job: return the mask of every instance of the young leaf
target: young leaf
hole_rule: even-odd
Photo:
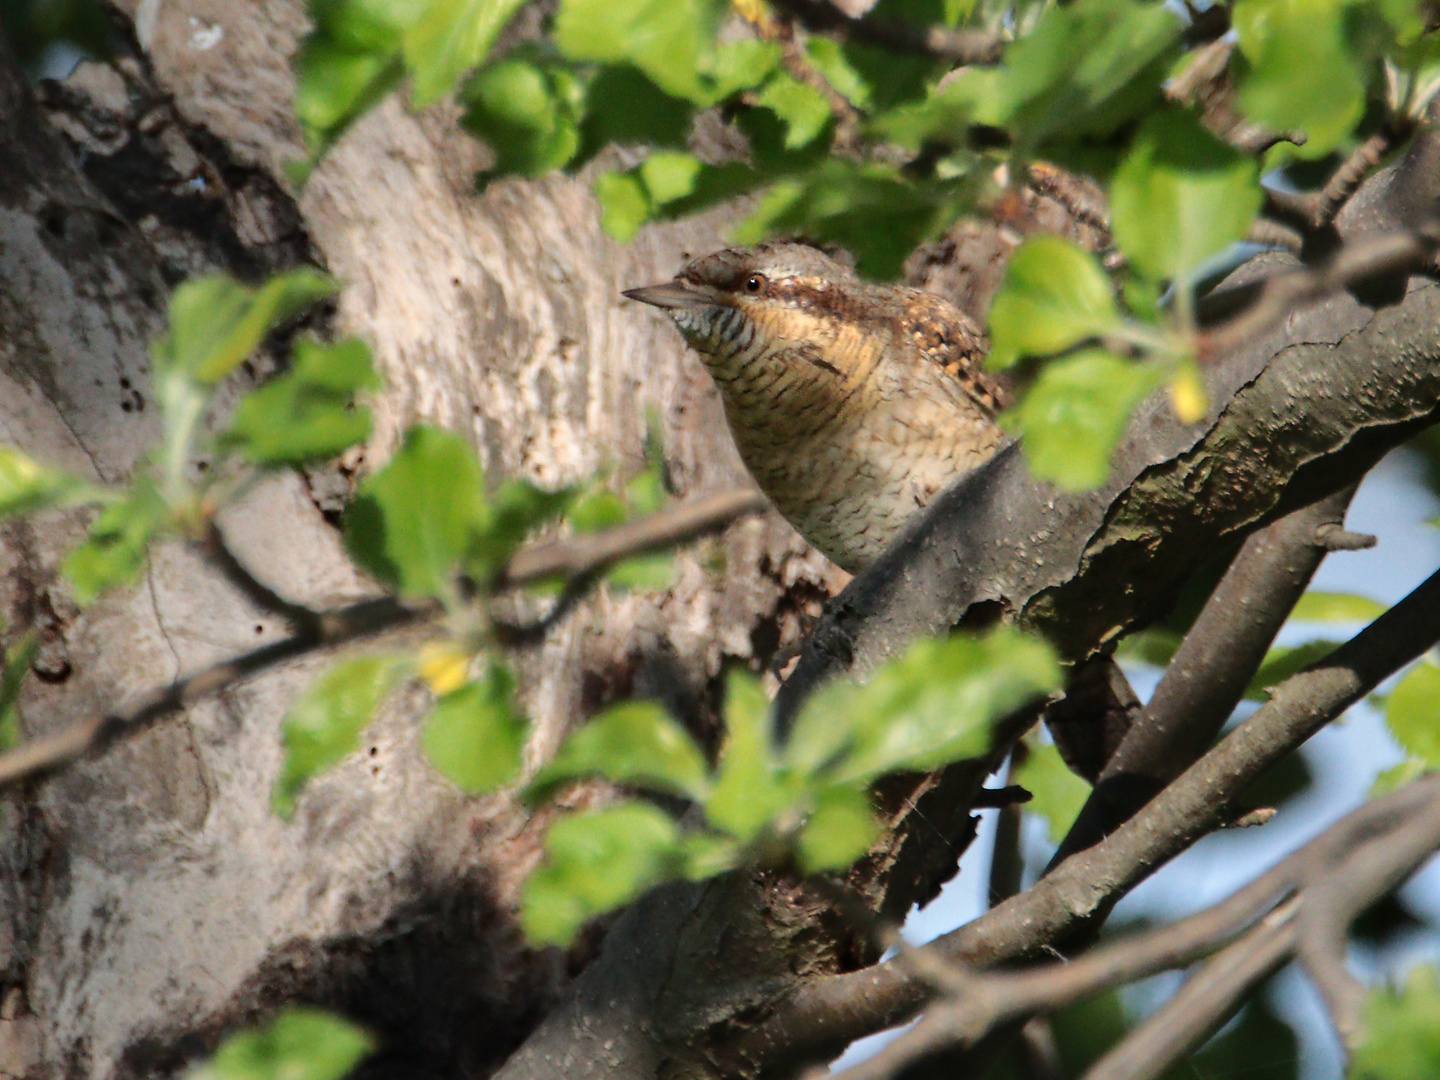
[[[1169,57],[1180,43],[1181,24],[1175,13],[1164,5],[1133,0],[1077,0],[1073,3],[1046,8],[1034,30],[1006,50],[1002,95],[1007,104],[1007,113],[1023,146],[1034,147],[1046,141],[1072,140],[1087,134],[1108,135],[1158,101]]]
[[[1012,774],[1012,781],[1032,793],[1033,798],[1025,807],[1026,811],[1035,813],[1046,820],[1050,842],[1058,845],[1077,817],[1091,790],[1091,786],[1067,767],[1053,744],[1030,744],[1023,760]]]
[[[1361,119],[1365,105],[1365,76],[1352,49],[1348,28],[1349,4],[1341,0],[1236,0],[1231,18],[1240,50],[1248,64],[1240,77],[1239,100],[1248,118],[1279,131],[1303,130],[1307,142],[1292,152],[1306,159],[1320,158],[1337,147]]]
[[[304,42],[294,61],[296,84],[294,110],[302,129],[310,157],[287,164],[287,176],[298,187],[302,186],[320,157],[350,124],[372,107],[399,84],[404,72],[397,48],[370,51],[350,49],[322,37],[317,33]]]
[[[64,472],[43,465],[11,446],[0,445],[0,520],[13,515],[28,513],[51,507],[69,505],[82,501],[91,501],[98,493],[85,482]]]
[[[1109,472],[1111,454],[1136,406],[1157,384],[1162,373],[1156,366],[1129,362],[1101,349],[1086,349],[1071,356],[1048,363],[1021,402],[1004,418],[1023,434],[1023,449],[1035,475],[1064,489],[1083,490],[1103,483]]]
[[[555,822],[546,838],[547,861],[527,880],[523,892],[520,919],[528,937],[538,944],[567,945],[587,919],[622,905],[683,868],[685,854],[678,827],[666,812],[648,804],[625,802],[593,813],[568,815]]]
[[[992,348],[987,365],[996,370],[1010,367],[1023,356],[1052,354],[1115,328],[1121,322],[1109,279],[1093,257],[1072,243],[1055,235],[1033,236],[1014,251],[990,313]]]
[[[1380,771],[1377,775],[1368,793],[1369,798],[1376,798],[1395,790],[1416,779],[1430,771],[1425,761],[1414,756],[1406,758],[1394,765]]]
[[[487,141],[496,156],[495,174],[516,173],[533,177],[570,164],[580,147],[579,123],[583,113],[583,88],[571,72],[554,64],[544,64],[516,54],[485,67],[467,82],[461,94],[467,108],[462,122],[471,131]]]
[[[1265,701],[1270,689],[1328,655],[1339,644],[1334,640],[1318,639],[1291,646],[1275,646],[1270,649],[1246,688],[1245,696],[1248,700]]]
[[[1440,767],[1440,668],[1430,658],[1424,658],[1407,673],[1389,695],[1386,706],[1386,722],[1391,732],[1408,753],[1421,759],[1431,768]]]
[[[1059,666],[1052,649],[1043,641],[1004,625],[983,636],[956,635],[916,642],[902,656],[879,669],[865,685],[839,680],[814,695],[802,710],[785,750],[785,761],[803,775],[822,774],[839,783],[866,783],[889,772],[924,770],[984,753],[990,745],[992,724],[1027,702],[1055,690],[1060,684]]]
[[[298,794],[313,776],[337,763],[356,749],[361,731],[368,725],[381,702],[405,674],[406,666],[393,656],[360,656],[339,662],[322,675],[293,703],[282,722],[282,741],[286,755],[272,795],[272,808],[281,818],[291,818]]]
[[[815,805],[798,839],[798,851],[802,867],[808,873],[845,869],[867,852],[879,834],[881,826],[872,809],[867,792],[859,788],[835,785],[821,788],[815,797]]]
[[[147,559],[149,545],[169,526],[170,510],[153,482],[145,476],[137,478],[124,498],[105,507],[92,525],[86,540],[69,555],[63,566],[63,574],[70,583],[75,599],[82,607],[91,604],[108,588],[128,584],[137,578]]]
[[[406,596],[450,597],[462,558],[468,553],[485,506],[483,473],[473,453],[461,437],[424,424],[409,429],[403,443],[391,461],[361,484],[345,518],[344,535],[348,551],[367,572]]]
[[[222,436],[222,444],[232,446],[258,466],[272,466],[328,459],[369,437],[370,411],[352,405],[353,397],[362,390],[377,388],[380,380],[371,367],[369,348],[356,338],[329,345],[303,340],[296,342],[292,369],[248,394],[238,404],[229,430]]]
[[[1353,1056],[1348,1075],[1354,1080],[1427,1080],[1440,1074],[1440,980],[1433,965],[1420,965],[1411,970],[1403,987],[1397,990],[1381,989],[1372,991],[1365,1012],[1363,1041]]]
[[[573,488],[546,490],[522,478],[513,478],[502,482],[479,514],[475,532],[466,556],[467,571],[477,580],[483,580],[502,568],[530,533],[563,514],[575,499],[576,493]]]
[[[807,145],[820,135],[830,118],[830,108],[823,95],[817,90],[800,82],[787,74],[779,73],[755,96],[756,104],[773,111],[786,126],[785,147],[792,150]]]
[[[709,67],[720,9],[715,0],[562,0],[554,22],[554,40],[564,54],[574,59],[634,65],[667,94],[702,105],[712,104],[715,88],[702,73],[702,67]]]
[[[524,0],[429,0],[423,15],[405,29],[401,37],[404,60],[412,75],[412,98],[417,108],[429,105],[451,91],[461,75],[482,62],[497,37]]]
[[[221,274],[188,279],[175,290],[170,303],[168,332],[156,341],[152,350],[158,374],[177,373],[204,385],[214,384],[234,370],[256,348],[271,329],[337,291],[335,280],[307,266],[274,275],[256,290]]]
[[[797,785],[786,781],[777,768],[773,746],[769,704],[758,682],[746,673],[734,671],[727,677],[725,707],[726,736],[718,767],[716,782],[705,804],[706,817],[715,825],[745,842],[754,838],[760,830],[793,804],[799,793]]]
[[[703,798],[707,785],[707,767],[702,753],[689,734],[674,721],[657,702],[631,700],[605,710],[569,736],[553,760],[541,770],[526,792],[528,801],[543,799],[558,785],[572,779],[595,775],[620,783],[637,785],[698,799]]]
[[[604,579],[613,588],[628,592],[658,592],[667,590],[674,585],[677,571],[674,556],[667,552],[657,552],[651,554],[631,557],[620,561],[606,571]]]
[[[602,173],[596,180],[593,189],[601,208],[601,224],[607,233],[619,242],[628,242],[651,215],[653,207],[641,179],[634,173]]]
[[[1344,623],[1371,622],[1386,611],[1385,605],[1368,597],[1355,594],[1311,590],[1303,594],[1289,616],[1292,620],[1306,622]]]
[[[19,741],[19,713],[17,704],[24,679],[37,652],[40,640],[32,630],[24,635],[7,649],[0,649],[0,752],[6,752]]]
[[[211,1060],[190,1071],[186,1080],[339,1080],[375,1049],[375,1040],[364,1030],[333,1014],[308,1006],[285,1006],[264,1026],[229,1036],[221,1045]]]
[[[520,770],[528,726],[514,699],[514,676],[505,665],[492,661],[483,676],[440,698],[425,725],[422,743],[428,757],[441,774],[469,794],[484,794],[514,780]]]
[[[1110,187],[1113,231],[1117,243],[1136,269],[1154,279],[1182,279],[1231,244],[1243,238],[1263,202],[1256,163],[1209,133],[1190,112],[1169,108],[1144,120]]]

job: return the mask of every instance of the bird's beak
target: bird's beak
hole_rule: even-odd
[[[701,289],[676,281],[623,291],[622,295],[630,299],[649,304],[664,309],[680,308],[700,305],[712,302],[709,296]]]

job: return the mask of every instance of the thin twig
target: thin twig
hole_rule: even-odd
[[[289,660],[435,617],[442,611],[441,605],[430,600],[407,604],[391,597],[371,600],[320,613],[288,602],[258,581],[233,557],[217,530],[207,537],[207,552],[231,581],[261,606],[296,620],[295,633],[286,639],[220,662],[153,691],[125,711],[95,715],[55,733],[36,738],[0,756],[0,789],[42,777],[108,746],[201,699]],[[768,505],[756,491],[731,491],[690,501],[599,533],[544,544],[518,552],[497,578],[496,590],[557,576],[587,580],[615,561],[661,548],[717,530]]]
[[[1270,699],[1133,817],[1103,841],[1071,858],[1034,886],[927,946],[953,962],[990,965],[1038,954],[1047,945],[1103,918],[1118,900],[1150,874],[1233,816],[1232,804],[1256,779],[1382,681],[1440,640],[1440,573],[1436,573],[1362,631],[1321,661],[1277,686]],[[776,1045],[797,1056],[902,1023],[931,997],[927,987],[889,961],[859,971],[816,979],[802,987],[770,1017],[737,1037],[736,1052],[774,1060]],[[1350,828],[1373,830],[1384,814],[1405,813],[1434,795],[1438,780],[1421,780],[1350,815]],[[1267,876],[1246,888],[1267,889],[1277,884]]]
[[[1293,899],[1275,909],[1250,932],[1215,955],[1182,985],[1175,995],[1110,1050],[1085,1073],[1083,1080],[1138,1080],[1162,1075],[1190,1049],[1218,1028],[1239,1005],[1243,996],[1265,981],[1290,958],[1296,943],[1299,900]]]
[[[1206,602],[1165,671],[1161,681],[1095,780],[1095,787],[1052,860],[1051,867],[1101,839],[1195,761],[1208,748],[1240,700],[1275,637],[1310,582],[1327,550],[1315,542],[1319,529],[1340,526],[1355,489],[1354,485],[1290,513],[1248,537]]]
[[[894,52],[932,57],[962,65],[999,63],[1005,42],[1001,35],[975,29],[955,29],[934,25],[921,27],[864,16],[852,18],[826,0],[779,0],[777,6],[792,13],[804,24],[816,30],[828,31],[841,40],[850,39]]]
[[[1434,254],[1440,235],[1432,228],[1383,233],[1343,246],[1325,266],[1280,273],[1266,280],[1249,307],[1226,324],[1199,335],[1196,342],[1196,354],[1204,360],[1223,355],[1275,325],[1294,309],[1305,302],[1380,275],[1414,272],[1428,265]]]
[[[1237,941],[1250,943],[1250,950],[1235,950],[1181,1001],[1185,1016],[1173,1015],[1172,1051],[1183,1054],[1234,1001],[1292,952],[1300,935],[1286,928],[1305,905],[1281,904],[1285,898],[1333,885],[1346,897],[1345,912],[1352,916],[1411,876],[1440,844],[1440,777],[1431,777],[1361,807],[1257,879],[1214,906],[1172,924],[1107,944],[1071,961],[1018,971],[983,972],[951,963],[950,972],[968,972],[948,999],[936,1002],[921,1022],[870,1060],[837,1076],[835,1080],[889,1080],[906,1066],[944,1047],[972,1044],[1005,1022],[1065,1007],[1093,993],[1195,962]],[[1106,1080],[1137,1080],[1164,1072],[1106,1072]]]
[[[1378,167],[1389,152],[1413,131],[1413,124],[1400,116],[1384,124],[1349,155],[1331,176],[1322,189],[1312,196],[1311,203],[1313,228],[1318,229],[1330,224],[1372,171]]]
[[[229,582],[237,588],[258,607],[283,618],[295,633],[313,635],[318,632],[319,613],[309,607],[287,600],[257,578],[243,565],[230,548],[217,522],[212,516],[206,520],[200,543],[207,558],[219,569]]]
[[[738,520],[764,511],[770,505],[757,489],[738,489],[689,500],[668,509],[604,531],[541,544],[518,552],[495,580],[496,591],[557,577],[572,578],[591,574],[620,559],[649,552],[721,529]]]

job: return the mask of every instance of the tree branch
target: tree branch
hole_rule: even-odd
[[[1150,699],[1100,773],[1091,794],[1051,862],[1052,867],[1106,835],[1191,764],[1206,750],[1243,696],[1249,682],[1327,552],[1316,540],[1320,529],[1339,527],[1355,490],[1352,486],[1289,514],[1247,538],[1186,635]]]
[[[949,997],[935,1002],[920,1024],[870,1060],[838,1076],[837,1080],[887,1080],[906,1066],[948,1046],[971,1045],[1004,1023],[1064,1008],[1089,995],[1188,964],[1221,950],[1164,1008],[1102,1059],[1086,1080],[1152,1080],[1166,1071],[1183,1053],[1220,1025],[1244,995],[1292,955],[1299,942],[1311,934],[1343,934],[1353,916],[1411,876],[1440,846],[1440,777],[1432,777],[1360,808],[1221,903],[1172,924],[1110,943],[1068,962],[1015,971],[979,972],[972,968],[951,966]],[[1313,928],[1310,896],[1316,892],[1344,897],[1340,921],[1324,918]]]
[[[203,698],[292,659],[435,617],[442,609],[434,600],[407,604],[390,597],[366,601],[325,612],[315,612],[285,600],[253,577],[225,546],[223,537],[212,521],[205,534],[205,549],[229,581],[260,606],[292,620],[296,632],[286,639],[220,662],[148,694],[126,711],[93,716],[53,734],[36,738],[0,756],[0,790],[53,772],[84,757],[99,753],[118,739],[134,735],[159,720]],[[714,531],[768,506],[757,491],[738,490],[692,500],[602,532],[543,544],[516,553],[498,577],[497,590],[561,575],[588,580],[611,563]]]
[[[1102,919],[1122,896],[1161,865],[1228,820],[1234,800],[1264,772],[1387,677],[1440,640],[1440,576],[1440,571],[1324,660],[1276,687],[1272,698],[1109,837],[1066,861],[1033,887],[930,945],[951,962],[986,966],[1030,956]],[[889,961],[855,973],[819,978],[799,987],[773,1015],[739,1038],[751,1054],[785,1046],[787,1059],[801,1060],[829,1053],[855,1038],[902,1023],[927,1001],[928,989]],[[1270,887],[1264,878],[1251,888]]]

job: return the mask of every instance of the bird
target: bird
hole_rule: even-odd
[[[907,523],[951,481],[983,464],[1007,442],[996,416],[1008,404],[1003,387],[982,369],[987,346],[983,331],[968,315],[940,296],[914,288],[866,282],[847,264],[815,247],[797,242],[773,242],[723,250],[689,261],[671,282],[623,291],[624,297],[663,309],[704,362],[721,395],[727,421],[746,468],[781,515],[830,560],[853,575],[875,560]]]

